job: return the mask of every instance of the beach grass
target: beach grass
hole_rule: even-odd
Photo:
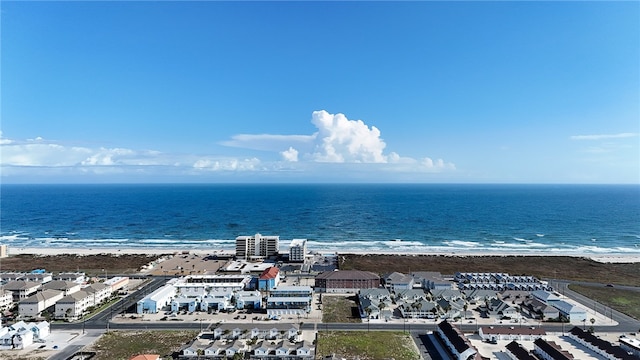
[[[436,271],[446,275],[452,275],[458,272],[505,272],[514,275],[532,275],[542,279],[562,279],[575,281],[596,282],[605,284],[610,283],[622,285],[640,286],[640,262],[632,263],[602,263],[586,258],[563,256],[466,256],[444,255],[375,255],[341,254],[339,261],[339,269],[355,269],[373,272],[379,275],[396,271],[406,273],[417,271]]]
[[[577,292],[604,305],[612,308],[618,311],[628,315],[640,321],[640,292],[636,291],[600,286],[590,286],[574,284],[570,284],[569,289]]]
[[[70,254],[48,255],[44,256],[28,254],[14,255],[1,260],[2,271],[12,271],[21,272],[30,271],[36,269],[44,269],[50,272],[68,272],[75,271],[84,272],[90,275],[121,274],[130,274],[139,272],[141,267],[161,257],[163,255],[135,254],[90,254],[86,255],[74,254]]]
[[[358,308],[355,300],[353,297],[349,297],[332,295],[323,295],[322,298],[323,309],[322,314],[322,321],[325,323],[360,323],[361,320],[358,314]]]
[[[157,354],[163,358],[171,358],[171,354],[179,350],[183,345],[197,336],[198,331],[170,331],[111,331],[106,333],[101,337],[92,345],[90,350],[96,352],[96,356],[92,360],[127,360],[136,355],[141,354]]]
[[[345,358],[349,359],[358,358],[363,360],[372,359],[416,360],[420,358],[412,339],[408,334],[400,332],[380,331],[365,332],[359,331],[346,332],[342,331],[331,331],[329,332],[319,332],[316,353],[316,358],[323,358],[327,356],[335,355],[338,358]]]

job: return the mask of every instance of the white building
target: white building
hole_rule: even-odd
[[[94,295],[81,290],[72,294],[66,296],[58,301],[55,305],[55,318],[59,319],[76,320],[83,316],[87,308],[95,305],[94,300]]]
[[[263,236],[258,233],[253,236],[238,236],[236,239],[236,257],[246,259],[270,257],[277,256],[279,252],[279,236]]]
[[[111,287],[102,283],[95,283],[83,288],[83,291],[94,296],[94,305],[100,304],[111,297],[112,293]]]
[[[208,291],[216,289],[222,291],[237,291],[244,290],[251,282],[251,275],[191,275],[178,279],[174,284],[177,292],[185,294],[203,295]]]
[[[307,252],[307,239],[292,239],[289,250],[289,262],[305,262],[305,256]]]
[[[4,289],[11,292],[13,297],[13,302],[18,302],[25,299],[35,293],[41,285],[40,283],[28,281],[17,280],[15,281],[11,281],[4,286]]]
[[[152,313],[156,313],[160,311],[171,303],[172,298],[176,295],[176,287],[172,284],[167,284],[146,296],[141,300],[137,302],[137,314]]]
[[[13,296],[11,292],[6,290],[0,289],[0,310],[5,310],[11,308],[13,305]]]
[[[27,317],[38,317],[46,309],[55,305],[57,301],[58,301],[64,297],[64,293],[58,290],[46,289],[47,290],[40,291],[25,299],[19,302],[18,309],[20,316]]]
[[[116,293],[121,290],[125,290],[128,289],[129,282],[129,278],[127,277],[121,277],[117,276],[119,277],[114,277],[106,280],[105,279],[104,284],[111,287],[112,293]]]

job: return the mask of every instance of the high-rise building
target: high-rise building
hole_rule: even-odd
[[[289,262],[305,262],[305,256],[307,252],[307,239],[293,239],[291,242],[289,252]]]
[[[279,236],[263,236],[258,233],[253,236],[238,236],[236,239],[236,257],[246,259],[256,258],[277,256],[279,252]]]

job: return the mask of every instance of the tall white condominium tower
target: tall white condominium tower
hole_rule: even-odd
[[[289,252],[289,262],[304,262],[307,251],[307,239],[293,239],[291,242]]]
[[[246,259],[266,257],[270,257],[278,255],[279,249],[279,236],[263,236],[258,233],[253,236],[238,236],[236,239],[236,257]]]

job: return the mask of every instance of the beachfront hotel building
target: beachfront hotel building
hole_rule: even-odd
[[[307,239],[292,239],[289,250],[289,262],[305,262],[305,256],[307,252]]]
[[[263,236],[258,233],[253,236],[238,236],[236,239],[236,258],[250,259],[274,257],[278,255],[279,251],[279,236]]]

